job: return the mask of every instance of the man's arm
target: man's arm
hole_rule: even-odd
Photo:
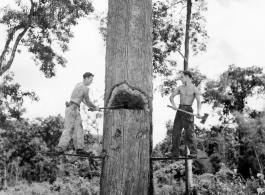
[[[90,108],[92,108],[94,110],[98,110],[98,107],[90,101],[89,96],[89,89],[87,88],[85,88],[84,93],[84,97],[82,101],[84,104]]]
[[[201,114],[200,116],[201,111],[201,107],[200,94],[199,90],[195,87],[195,97],[197,101],[197,114],[200,118]]]
[[[170,98],[169,98],[172,105],[174,109],[177,109],[176,105],[174,101],[174,97],[179,94],[180,94],[180,87],[179,87],[171,94]]]

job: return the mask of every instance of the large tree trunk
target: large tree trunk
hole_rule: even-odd
[[[185,58],[183,58],[187,60],[184,60],[184,70],[188,70],[189,53],[189,49],[190,29],[191,11],[192,7],[192,0],[187,0],[187,7],[186,24],[185,41]],[[192,174],[192,160],[185,160],[186,174],[186,180],[187,178],[186,185],[186,194],[189,195],[189,190],[192,185],[193,185]],[[186,157],[187,159],[187,155],[191,154],[190,153],[189,149],[185,145]]]
[[[150,157],[152,150],[152,101],[153,97],[152,76],[152,39],[151,35],[152,29],[151,17],[152,9],[152,4],[151,0],[111,0],[109,3],[107,36],[106,66],[105,87],[105,106],[115,105],[124,103],[128,109],[105,110],[104,116],[103,137],[103,151],[108,155],[103,159],[100,189],[100,195],[145,195],[153,193],[152,176],[152,167]]]

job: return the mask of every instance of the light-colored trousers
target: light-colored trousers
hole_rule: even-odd
[[[65,114],[65,126],[60,139],[58,146],[64,150],[66,150],[67,147],[71,139],[73,139],[73,143],[76,150],[79,149],[83,149],[84,147],[84,134],[81,117],[79,108],[77,105],[73,104],[69,105],[71,106],[66,107]]]

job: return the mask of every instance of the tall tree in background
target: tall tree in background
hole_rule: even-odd
[[[250,170],[251,168],[252,174],[257,175],[255,174],[260,173],[264,174],[265,156],[265,119],[264,111],[260,115],[255,117],[256,118],[249,118],[238,112],[234,113],[238,126],[237,128],[242,132],[244,136],[242,140],[241,138],[241,143],[244,147],[244,153],[241,153],[238,163],[238,171],[243,177],[247,178],[251,176],[251,174]]]
[[[157,72],[165,78],[159,88],[162,95],[167,95],[173,92],[177,85],[178,77],[179,72],[174,70],[177,63],[174,61],[167,60],[167,57],[174,52],[178,52],[183,58],[184,63],[183,67],[184,71],[189,69],[195,75],[193,83],[197,86],[206,78],[197,68],[190,68],[189,65],[190,46],[194,55],[196,55],[200,52],[206,51],[206,45],[208,37],[205,27],[206,20],[202,14],[208,9],[204,0],[196,0],[192,2],[192,0],[175,1],[173,0],[169,4],[163,3],[159,1],[154,7],[153,26],[154,24],[153,37],[153,62],[154,68],[159,67]],[[186,193],[189,194],[189,189],[192,184],[192,161],[186,161],[186,177],[188,181],[186,187]],[[186,10],[186,14],[181,14],[182,10]],[[185,37],[185,41],[183,45],[183,37]],[[172,11],[173,10],[180,10],[180,12]],[[184,55],[182,51],[182,50],[184,50]],[[171,65],[172,69],[169,65]]]
[[[184,62],[183,66],[189,69],[194,75],[193,85],[199,86],[200,84],[206,77],[202,75],[199,69],[194,67],[188,67],[187,57],[191,55],[195,56],[202,52],[206,51],[207,41],[208,37],[206,29],[206,20],[203,14],[207,9],[207,5],[204,0],[193,1],[192,4],[186,0],[180,1],[173,1],[169,4],[158,2],[157,7],[157,11],[153,11],[159,19],[152,23],[157,27],[153,28],[158,30],[152,32],[155,34],[153,52],[154,58],[153,62],[161,71],[157,72],[163,79],[162,83],[159,87],[159,90],[162,96],[172,93],[176,88],[179,77],[179,71],[176,71],[177,61],[167,60],[175,53],[183,58]],[[188,44],[191,48],[191,52],[186,50]],[[187,25],[189,28],[189,33],[186,33]],[[165,30],[170,29],[172,30]]]
[[[36,96],[35,92],[26,91],[22,91],[20,88],[21,86],[17,83],[13,83],[13,79],[14,73],[10,72],[4,76],[3,80],[0,84],[0,127],[5,124],[6,120],[15,119],[20,120],[25,110],[23,107],[23,103],[26,98],[28,98],[32,100],[33,101],[37,101],[40,99]]]
[[[191,14],[192,4],[192,0],[187,0],[187,6],[186,23],[185,41],[185,53],[183,59],[184,57],[184,71],[187,70],[188,70],[189,51],[190,33],[190,26]],[[186,175],[186,194],[189,195],[189,191],[190,187],[192,184],[192,160],[189,160],[185,159]],[[186,159],[190,152],[186,144],[186,139],[185,142],[185,151]]]
[[[234,65],[230,65],[227,71],[221,74],[219,78],[215,80],[209,80],[206,84],[205,89],[205,93],[203,94],[204,102],[206,103],[213,104],[213,108],[221,108],[222,112],[220,120],[223,120],[224,123],[226,123],[226,117],[234,111],[237,111],[241,113],[245,112],[247,114],[251,117],[255,117],[258,111],[247,109],[247,99],[250,97],[257,96],[265,94],[265,75],[263,72],[263,68],[258,67],[254,66],[246,68],[241,68]]]
[[[15,2],[19,9],[14,9],[9,6],[7,6],[1,9],[2,15],[0,18],[0,24],[7,26],[7,37],[5,45],[0,56],[0,77],[8,70],[9,70],[14,60],[16,53],[21,51],[18,47],[21,45],[27,48],[29,52],[33,54],[33,58],[37,65],[40,64],[40,70],[44,73],[47,78],[53,77],[56,72],[54,67],[58,64],[65,67],[67,61],[61,54],[56,51],[56,47],[59,47],[62,52],[66,52],[68,49],[68,44],[73,35],[70,28],[78,23],[78,19],[82,18],[90,14],[93,10],[92,4],[86,0],[70,1],[72,0],[16,0]]]
[[[249,160],[245,158],[248,151],[248,145],[245,140],[249,137],[248,133],[245,127],[240,126],[241,123],[235,120],[237,118],[234,113],[246,114],[250,118],[257,118],[261,116],[262,112],[248,108],[247,103],[249,97],[264,95],[265,91],[265,75],[262,68],[254,66],[246,68],[241,68],[234,65],[230,65],[227,71],[221,74],[219,78],[215,80],[210,80],[206,83],[205,90],[203,94],[204,102],[213,105],[213,108],[217,108],[221,109],[220,116],[220,120],[223,124],[227,124],[231,121],[238,124],[238,127],[236,133],[236,138],[240,144],[239,149],[239,154],[241,158],[241,163]],[[240,163],[239,165],[239,171],[241,168]],[[247,129],[252,129],[248,127]]]
[[[151,0],[129,0],[127,1],[119,0],[109,1],[107,35],[106,69],[105,86],[105,106],[125,104],[128,109],[124,109],[106,110],[104,114],[103,139],[103,152],[107,154],[103,161],[102,170],[100,191],[101,195],[107,195],[122,194],[127,195],[132,194],[145,195],[153,193],[152,176],[152,171],[150,159],[152,148],[152,102],[153,98],[152,75],[153,71],[152,66],[152,22],[151,18],[152,12],[152,4]]]
[[[190,69],[195,75],[193,83],[197,86],[206,78],[197,68],[190,68],[188,63],[190,52],[190,46],[192,49],[193,55],[197,55],[200,52],[206,51],[206,45],[208,37],[205,27],[206,21],[202,13],[208,9],[204,0],[196,0],[192,2],[192,0],[183,0],[177,1],[173,0],[171,1],[163,2],[159,1],[154,3],[153,10],[153,60],[154,72],[165,78],[159,88],[162,95],[167,95],[174,91],[177,85],[178,77],[179,72],[175,70],[177,63],[176,61],[168,60],[168,57],[177,51],[183,58],[184,64],[184,70]],[[192,184],[192,162],[188,160],[186,167],[188,167],[186,177],[188,180],[186,188],[188,194],[188,190]],[[181,14],[182,10],[186,10],[186,14]],[[185,41],[183,45],[183,39],[185,36]],[[184,55],[182,51],[182,50],[184,50]]]
[[[249,168],[253,168],[250,162],[255,162],[250,158],[255,158],[253,147],[248,147],[250,146],[249,141],[250,136],[249,132],[251,131],[255,132],[252,134],[256,135],[256,129],[259,129],[254,125],[250,126],[245,124],[252,121],[248,118],[258,119],[262,116],[262,112],[252,109],[247,106],[248,98],[263,95],[264,95],[265,91],[265,75],[262,68],[254,66],[246,68],[241,68],[234,65],[230,65],[227,71],[221,74],[218,79],[214,80],[210,80],[206,83],[205,90],[203,94],[204,102],[213,105],[213,108],[217,108],[220,109],[219,113],[220,117],[219,119],[224,125],[228,125],[230,123],[237,124],[237,128],[235,128],[235,139],[239,144],[237,151],[239,160],[238,161],[238,169],[240,173],[246,177],[250,175]],[[245,115],[246,119],[243,117],[238,117],[241,115]],[[223,134],[227,132],[222,132]]]

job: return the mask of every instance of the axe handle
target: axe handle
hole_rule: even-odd
[[[106,109],[119,108],[123,106],[121,105],[117,106],[113,106],[107,107],[99,107],[99,109]],[[89,108],[88,111],[91,111]]]
[[[106,109],[119,108],[124,108],[124,107],[123,103],[122,105],[111,106],[107,107],[101,107],[98,109]]]
[[[121,106],[113,106],[109,107],[101,107],[98,109],[108,109],[120,107]]]
[[[178,108],[176,109],[183,112],[197,117],[197,115],[186,111]],[[174,109],[172,106],[168,105],[166,106],[169,107],[173,109]]]

